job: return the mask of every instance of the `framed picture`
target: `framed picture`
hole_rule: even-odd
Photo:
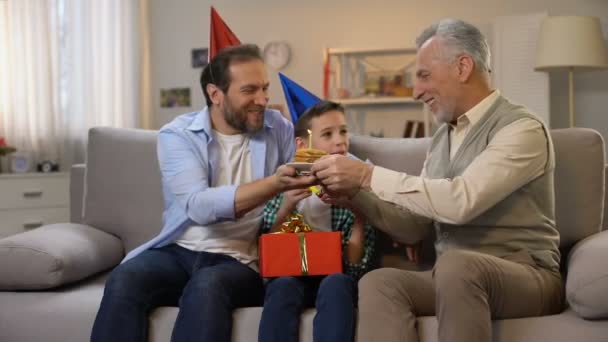
[[[200,48],[196,49],[192,49],[191,52],[191,63],[193,68],[202,68],[206,66],[208,62],[208,49],[206,48]]]
[[[191,105],[190,88],[170,88],[166,89],[160,89],[161,95],[161,107],[165,108],[180,107],[190,107]]]
[[[9,156],[10,162],[10,168],[11,172],[16,173],[24,173],[28,172],[32,170],[33,163],[34,163],[32,154],[29,152],[23,151],[19,151],[14,153]]]

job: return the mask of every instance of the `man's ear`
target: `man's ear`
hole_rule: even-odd
[[[210,83],[206,85],[206,89],[208,94],[211,101],[214,105],[219,105],[220,102],[223,97],[223,91],[222,91],[214,84]]]
[[[457,57],[458,77],[461,82],[467,82],[471,76],[473,72],[475,66],[475,62],[471,56],[466,54],[463,54]]]
[[[296,149],[300,149],[307,148],[307,143],[306,139],[305,139],[301,137],[296,137],[295,140]]]

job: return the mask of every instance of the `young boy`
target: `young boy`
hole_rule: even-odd
[[[259,342],[298,342],[300,315],[304,308],[316,306],[317,311],[313,325],[314,342],[335,341],[352,342],[354,338],[355,318],[355,305],[357,298],[356,282],[361,276],[372,268],[375,240],[375,231],[370,225],[366,224],[364,216],[344,200],[331,199],[325,194],[322,199],[307,189],[299,189],[286,192],[272,199],[265,207],[262,228],[263,234],[279,231],[282,223],[294,212],[302,214],[306,223],[315,231],[342,231],[344,273],[318,277],[281,277],[270,280],[266,286],[265,302],[260,324]],[[349,142],[348,133],[343,106],[329,101],[321,101],[311,107],[300,117],[295,126],[295,141],[297,149],[308,147],[309,129],[312,133],[312,148],[323,150],[330,154],[348,154]]]

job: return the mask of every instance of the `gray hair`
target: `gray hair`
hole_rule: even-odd
[[[491,73],[490,62],[491,55],[487,41],[484,35],[480,32],[478,28],[468,23],[458,19],[447,18],[439,21],[424,30],[416,39],[416,45],[418,49],[428,40],[435,36],[439,37],[451,53],[450,59],[461,53],[465,53],[471,56],[480,72]]]

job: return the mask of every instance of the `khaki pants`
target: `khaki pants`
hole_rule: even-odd
[[[438,336],[440,342],[488,342],[492,340],[491,320],[554,314],[561,311],[563,302],[561,277],[558,273],[527,264],[519,263],[484,254],[469,251],[455,250],[444,253],[438,260],[433,271],[417,272],[386,268],[375,270],[364,276],[359,283],[359,315],[357,336],[359,342],[377,341],[390,342],[410,342],[419,341],[416,324],[418,316],[431,316],[436,315],[439,323]]]

